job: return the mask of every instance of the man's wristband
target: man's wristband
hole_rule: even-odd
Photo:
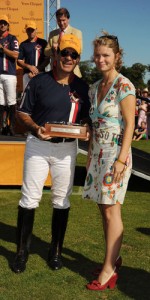
[[[124,165],[127,166],[127,163],[122,161],[119,159],[115,160],[118,162],[119,162]]]

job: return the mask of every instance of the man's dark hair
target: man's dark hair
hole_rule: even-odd
[[[65,8],[61,8],[57,10],[56,13],[56,18],[63,16],[63,15],[69,19],[70,18],[70,14],[68,10]]]

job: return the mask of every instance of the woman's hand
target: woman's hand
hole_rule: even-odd
[[[85,137],[84,141],[89,141],[91,137],[91,135],[92,133],[90,128],[88,124],[86,123],[82,126],[86,126],[87,127],[86,138]],[[82,140],[83,140],[83,139],[82,138]]]
[[[115,183],[119,183],[123,178],[125,171],[127,167],[126,165],[116,160],[113,166],[112,175],[113,173],[113,180]]]

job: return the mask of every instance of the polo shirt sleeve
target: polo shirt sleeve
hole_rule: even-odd
[[[12,36],[10,46],[10,50],[19,52],[19,44],[17,38],[14,36]]]
[[[20,106],[18,110],[18,111],[23,112],[29,115],[32,115],[33,110],[36,103],[36,78],[32,78],[28,84],[23,94]]]
[[[23,43],[21,43],[19,49],[19,53],[18,60],[23,60],[24,58],[24,50]]]

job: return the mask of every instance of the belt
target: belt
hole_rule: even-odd
[[[53,137],[55,138],[51,138],[50,140],[46,140],[49,142],[54,143],[60,143],[71,142],[75,141],[75,138],[69,138],[57,137]]]

